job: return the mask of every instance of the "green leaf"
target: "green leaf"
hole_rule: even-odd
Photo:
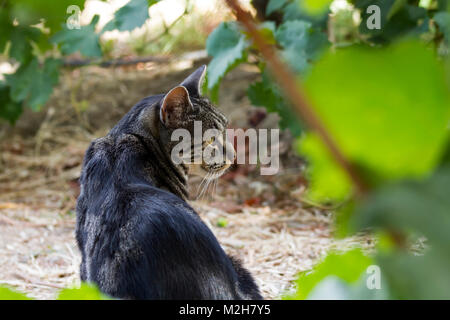
[[[441,166],[450,166],[450,138],[449,140],[443,154],[441,161]]]
[[[332,0],[305,0],[300,2],[304,7],[307,11],[309,13],[315,15],[321,14],[329,9],[330,4],[334,1]]]
[[[116,29],[120,31],[131,31],[137,28],[142,26],[149,17],[149,6],[157,2],[158,1],[150,1],[150,3],[146,0],[130,0],[129,2],[118,10],[116,12],[113,19],[105,25],[102,32],[107,31],[115,30]]]
[[[99,16],[95,15],[90,24],[86,26],[83,26],[79,29],[73,29],[71,30],[66,27],[61,31],[53,36],[50,40],[54,43],[60,44],[62,53],[66,55],[73,53],[78,51],[85,56],[92,57],[98,57],[102,56],[101,48],[99,42],[99,35],[95,31],[95,26],[99,20]]]
[[[283,21],[294,20],[303,20],[311,23],[314,28],[317,28],[322,31],[326,31],[327,27],[328,17],[329,11],[325,11],[320,14],[312,14],[306,9],[304,4],[305,0],[295,0],[297,1],[292,1],[288,4],[282,8],[283,16]]]
[[[432,250],[421,256],[415,256],[402,252],[396,252],[390,255],[381,255],[377,257],[377,262],[383,272],[383,276],[387,279],[393,299],[423,300],[430,299],[450,299],[450,293],[448,285],[450,282],[450,275],[449,271],[450,265],[450,258]]]
[[[211,90],[218,87],[219,84],[224,75],[236,66],[247,59],[247,49],[249,48],[249,44],[246,40],[244,35],[240,31],[236,23],[230,22],[222,22],[209,36],[206,43],[206,49],[209,55],[213,57],[210,63],[207,71],[208,75],[208,89]]]
[[[329,152],[328,148],[323,143],[321,139],[316,134],[308,133],[297,140],[297,149],[299,153],[304,155],[308,158],[309,166],[307,169],[310,180],[308,193],[308,197],[312,199],[326,201],[330,199],[335,200],[343,200],[349,195],[352,189],[352,184],[345,172],[341,168],[334,160]]]
[[[16,292],[8,288],[2,287],[0,287],[0,300],[32,300],[25,295],[21,293]]]
[[[100,292],[96,286],[86,283],[82,283],[80,288],[67,289],[63,289],[59,294],[57,300],[109,300],[110,298]]]
[[[69,0],[47,1],[23,0],[16,0],[14,1],[10,1],[11,5],[10,13],[11,19],[16,19],[19,24],[26,27],[40,23],[42,19],[45,21],[45,26],[50,28],[51,35],[52,34],[60,30],[63,23],[69,18],[69,14],[67,12],[67,8],[72,5],[77,5],[81,11],[84,7],[84,0]]]
[[[426,32],[428,28],[426,24],[427,12],[425,9],[416,5],[405,4],[402,0],[354,0],[355,5],[361,12],[361,16],[362,20],[360,24],[360,32],[368,36],[370,40],[376,43],[385,43],[391,41],[396,38],[410,34]],[[381,11],[380,16],[381,24],[380,29],[368,29],[367,25],[367,21],[374,13],[367,13],[367,8],[372,5],[377,5]]]
[[[269,112],[275,112],[279,114],[280,118],[280,122],[279,124],[282,129],[289,129],[294,136],[299,136],[302,131],[300,121],[293,111],[291,106],[287,105],[286,101],[281,94],[278,88],[268,75],[267,72],[263,72],[262,77],[262,81],[256,82],[250,85],[247,92],[250,102],[255,106],[262,106]]]
[[[369,257],[363,254],[360,249],[354,249],[344,253],[332,252],[328,254],[322,262],[315,266],[312,272],[305,272],[301,274],[296,282],[297,286],[297,292],[292,296],[285,297],[285,299],[291,299],[302,300],[306,299],[316,286],[323,280],[330,276],[334,276],[349,284],[357,283],[361,276],[366,270],[368,266],[372,264],[373,260]]]
[[[33,54],[32,49],[31,42],[36,42],[40,38],[41,34],[40,30],[36,28],[32,27],[26,27],[18,26],[13,28],[11,35],[11,45],[9,55],[17,61],[22,63],[27,61],[31,59]]]
[[[328,42],[326,34],[319,32],[308,22],[300,20],[291,20],[283,23],[277,30],[275,35],[277,42],[285,49],[281,52],[282,55],[292,68],[297,72],[301,72],[305,71],[311,62],[316,59],[321,49],[323,49]]]
[[[34,110],[38,110],[48,99],[53,91],[53,87],[58,83],[60,60],[51,58],[47,59],[42,67],[39,66],[39,61],[35,58],[27,64],[19,66],[21,67],[13,74],[7,76],[7,82],[11,87],[11,91],[10,95],[12,100],[17,103],[20,103],[26,99],[28,105]]]
[[[276,43],[275,38],[276,26],[274,22],[272,21],[266,21],[264,22],[259,24],[258,27],[260,33],[263,37],[267,44],[275,45]]]
[[[0,7],[0,31],[1,29],[0,36],[0,53],[3,53],[4,50],[7,42],[9,41],[14,27],[13,26],[9,16],[9,10],[8,12],[6,8]]]
[[[445,85],[442,67],[435,59],[433,52],[414,42],[407,42],[383,49],[358,47],[330,53],[313,68],[305,83],[307,93],[311,100],[316,112],[346,157],[371,178],[372,185],[408,178],[421,178],[430,173],[436,166],[447,142],[448,132],[447,128],[450,118],[450,109],[449,96]],[[350,189],[350,184],[347,177],[331,158],[320,140],[313,135],[308,135],[302,143],[302,151],[312,164],[309,170],[313,192],[321,200],[327,199],[342,200]]]
[[[10,41],[11,45],[9,51],[9,56],[13,58],[18,62],[24,62],[30,59],[32,55],[31,41],[36,41],[39,37],[41,33],[39,29],[25,25],[13,25],[13,19],[11,18],[12,14],[10,8],[0,8],[0,54],[4,50],[7,42]]]
[[[388,20],[400,10],[406,5],[407,1],[408,0],[395,0],[391,6],[388,13],[387,18]]]
[[[421,182],[416,181],[403,183],[386,187],[369,196],[366,202],[360,205],[355,214],[354,222],[357,228],[361,229],[369,227],[399,230],[405,232],[412,230],[426,236],[435,249],[439,249],[443,252],[450,252],[450,202],[448,195],[450,188],[450,167],[444,167],[436,172],[431,178]]]
[[[369,289],[367,286],[367,274],[363,273],[360,278],[356,283],[349,284],[336,276],[328,276],[318,283],[310,293],[307,298],[309,300],[385,300],[390,298],[386,283],[382,281],[381,288],[379,289]],[[384,280],[383,276],[380,280]]]
[[[23,110],[22,109],[22,103],[18,103],[11,100],[10,95],[10,87],[5,84],[4,82],[0,82],[0,118],[7,120],[12,124],[14,124],[21,114]]]
[[[448,12],[439,12],[435,14],[433,18],[439,27],[439,30],[443,33],[445,41],[450,45],[450,13]]]
[[[266,8],[266,15],[268,16],[274,12],[280,9],[284,6],[290,1],[288,0],[269,0],[269,1]]]

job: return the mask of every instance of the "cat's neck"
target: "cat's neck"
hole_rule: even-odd
[[[147,150],[149,155],[149,159],[146,159],[146,168],[145,173],[149,175],[156,187],[164,189],[175,194],[184,200],[188,199],[187,177],[187,173],[182,166],[174,164],[158,139],[152,136],[138,136],[141,142]]]
[[[145,125],[137,129],[134,135],[138,136],[142,143],[149,153],[149,159],[147,159],[147,165],[151,166],[152,170],[150,170],[151,177],[157,187],[165,189],[186,200],[188,198],[187,181],[187,169],[183,164],[178,165],[174,163],[166,149],[161,137],[163,128],[159,118],[159,109],[158,105],[154,105],[145,112],[140,114],[138,123]]]

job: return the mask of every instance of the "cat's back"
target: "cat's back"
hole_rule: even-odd
[[[151,181],[140,179],[129,179],[123,182],[123,176],[116,173],[123,171],[117,166],[121,156],[117,151],[117,144],[107,137],[94,141],[86,153],[82,181],[82,191],[77,212],[77,237],[84,257],[81,270],[83,280],[97,283],[103,291],[115,297],[161,299],[181,299],[188,297],[195,299],[232,299],[237,297],[234,286],[237,281],[237,276],[230,261],[209,229],[202,221],[198,215],[184,200],[169,192],[153,186]]]

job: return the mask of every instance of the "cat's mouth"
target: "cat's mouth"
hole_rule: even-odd
[[[211,178],[216,179],[223,175],[231,166],[231,164],[225,163],[226,164],[207,165],[203,164],[199,164],[195,165],[196,164],[191,164],[189,167],[189,174],[194,175],[196,175],[205,178]]]
[[[205,172],[209,173],[220,174],[219,176],[223,175],[226,171],[231,165],[226,163],[224,164],[222,164],[210,166],[203,166],[202,164],[202,168]]]
[[[207,179],[216,179],[223,175],[231,166],[236,158],[236,153],[233,147],[230,143],[227,143],[227,151],[221,155],[226,158],[224,159],[215,160],[210,158],[203,158],[201,164],[191,164],[189,167],[189,174],[197,175]]]

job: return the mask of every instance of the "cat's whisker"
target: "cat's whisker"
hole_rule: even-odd
[[[218,173],[212,173],[210,179],[210,185],[211,187],[208,193],[209,197],[212,199],[214,194],[215,186],[215,185],[217,181],[218,175],[219,177]]]
[[[207,188],[210,182],[211,173],[208,172],[204,178],[203,179],[199,187],[200,192],[198,196],[197,195],[197,200],[200,200],[204,195]]]
[[[197,199],[200,200],[204,192],[205,186],[207,185],[207,181],[206,176],[202,182],[203,183],[199,186],[199,190],[198,194]]]
[[[214,180],[212,192],[212,196],[213,198],[215,194],[217,189],[218,180],[218,176],[217,174]]]
[[[211,184],[211,183],[213,180],[213,174],[211,174],[206,185],[204,195],[203,194],[204,198],[208,198],[207,197],[209,193],[209,191]]]
[[[198,186],[197,191],[197,195],[196,200],[198,200],[201,194],[202,188],[204,184],[206,181],[206,179],[208,175],[207,175],[204,177],[203,178]]]

